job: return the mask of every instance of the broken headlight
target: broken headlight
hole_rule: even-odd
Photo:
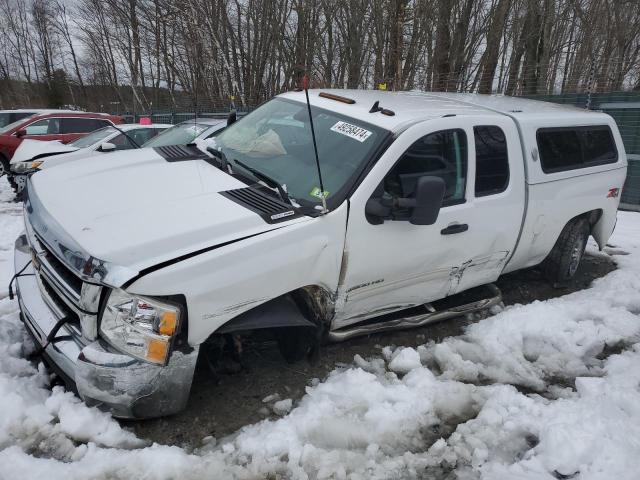
[[[30,161],[20,162],[16,164],[11,165],[11,171],[17,174],[22,174],[27,173],[38,170],[40,166],[45,162],[41,160],[36,161]]]
[[[156,364],[165,364],[169,356],[172,340],[178,329],[181,313],[179,307],[153,299],[131,295],[121,290],[112,290],[102,315],[100,326],[100,331],[104,339],[116,348],[133,356]]]

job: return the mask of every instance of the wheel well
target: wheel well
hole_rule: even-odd
[[[569,220],[565,226],[568,225],[578,219],[584,218],[589,222],[591,230],[598,221],[599,221],[603,213],[602,209],[593,209],[595,210],[588,211],[576,216]]]
[[[224,324],[209,336],[261,329],[274,329],[301,326],[314,327],[323,332],[333,314],[333,302],[332,297],[324,288],[314,285],[309,285],[278,296],[240,314]]]
[[[299,288],[269,300],[236,316],[215,331],[203,342],[201,353],[206,356],[209,367],[217,365],[226,352],[233,351],[232,356],[241,361],[243,337],[270,338],[276,341],[279,350],[287,362],[291,363],[300,360],[306,356],[312,358],[317,356],[320,344],[328,328],[328,323],[333,313],[333,305],[332,296],[322,287],[312,285]]]
[[[306,318],[314,323],[321,328],[327,326],[333,316],[335,303],[334,298],[328,291],[321,287],[316,285],[309,285],[295,290],[289,293],[296,302]]]

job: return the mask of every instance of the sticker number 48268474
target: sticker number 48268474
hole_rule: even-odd
[[[332,132],[333,131],[349,137],[356,140],[360,142],[364,142],[372,133],[372,132],[365,129],[349,123],[341,121],[339,121],[331,127]]]

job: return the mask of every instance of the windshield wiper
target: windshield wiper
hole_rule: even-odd
[[[251,173],[257,178],[262,181],[270,187],[277,189],[278,192],[283,201],[293,206],[291,199],[282,185],[277,181],[271,177],[236,159],[233,160],[233,161]]]
[[[141,148],[141,147],[129,134],[118,127],[114,125],[111,125],[112,129],[113,128],[125,136],[134,147],[135,148]]]
[[[218,167],[223,170],[230,174],[232,173],[231,171],[230,164],[226,156],[222,151],[209,146],[205,149],[219,160]]]

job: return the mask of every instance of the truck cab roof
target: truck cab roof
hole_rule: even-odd
[[[418,122],[449,116],[476,115],[506,115],[521,123],[527,120],[550,118],[554,120],[569,120],[584,119],[587,115],[594,120],[598,117],[610,119],[608,115],[564,105],[502,95],[467,94],[460,93],[407,91],[403,92],[392,92],[376,90],[336,89],[309,89],[309,98],[312,105],[334,111],[398,133]],[[306,102],[305,95],[303,91],[284,93],[279,97],[302,102]],[[370,112],[375,102],[379,102],[379,107],[392,111],[394,115],[385,115],[378,112]],[[351,103],[320,96],[323,93],[354,101]]]

